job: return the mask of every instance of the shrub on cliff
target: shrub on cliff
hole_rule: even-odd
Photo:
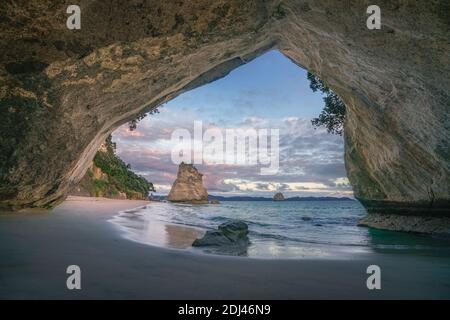
[[[124,163],[115,153],[115,143],[112,142],[111,135],[106,140],[105,144],[106,146],[106,150],[99,150],[95,156],[93,162],[96,167],[100,168],[103,173],[107,175],[107,184],[110,186],[105,186],[103,182],[102,186],[98,186],[103,188],[108,187],[126,194],[128,198],[132,199],[137,198],[147,198],[149,191],[155,191],[152,183],[147,181],[144,177],[139,176],[130,170],[130,166]]]
[[[315,92],[318,90],[322,92],[325,96],[324,98],[325,106],[318,118],[315,118],[311,121],[314,127],[325,126],[328,132],[334,134],[342,135],[343,131],[343,126],[345,118],[345,114],[346,110],[345,105],[341,99],[329,88],[325,84],[325,83],[313,74],[308,72],[307,78],[310,82],[310,88]]]

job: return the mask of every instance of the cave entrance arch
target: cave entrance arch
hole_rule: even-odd
[[[51,207],[63,200],[70,187],[79,181],[100,144],[115,128],[179,94],[220,77],[271,48],[276,48],[296,63],[318,75],[343,99],[347,107],[347,119],[345,131],[346,161],[348,176],[356,195],[371,212],[448,216],[450,187],[448,108],[450,80],[448,75],[448,17],[440,13],[448,11],[444,1],[383,6],[382,30],[369,30],[366,26],[366,2],[358,1],[349,6],[348,2],[310,1],[207,1],[152,2],[133,7],[123,1],[112,6],[102,1],[79,1],[82,14],[82,29],[73,32],[66,29],[64,12],[60,6],[45,6],[37,1],[29,1],[22,7],[6,6],[3,10],[1,46],[0,91],[1,146],[0,203],[3,208]]]
[[[329,133],[323,126],[315,127],[311,123],[324,109],[324,95],[319,92],[313,92],[307,71],[294,64],[278,51],[273,50],[238,68],[222,79],[184,93],[160,107],[156,113],[124,125],[113,133],[117,154],[137,172],[156,185],[158,193],[167,195],[177,175],[178,164],[182,161],[195,164],[203,175],[206,188],[210,194],[241,190],[241,195],[272,198],[276,192],[283,192],[286,197],[301,196],[322,196],[347,197],[352,195],[346,175],[343,156],[343,136]],[[329,123],[338,122],[337,128],[343,126],[335,116]],[[179,137],[187,138],[187,143],[179,144]],[[267,137],[258,137],[258,133],[268,133]],[[270,148],[258,150],[267,144]],[[251,185],[246,192],[241,189]],[[197,142],[202,138],[201,147]],[[197,153],[192,149],[201,149]],[[238,148],[235,141],[240,141]],[[270,145],[277,149],[272,151]]]

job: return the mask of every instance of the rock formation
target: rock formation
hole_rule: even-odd
[[[232,246],[245,247],[249,245],[250,243],[248,236],[248,225],[241,221],[231,221],[222,224],[218,226],[218,230],[207,231],[203,237],[194,241],[192,245],[195,247],[210,246],[225,246],[227,247]]]
[[[406,216],[405,215],[387,214],[372,213],[360,220],[358,224],[359,226],[363,226],[386,230],[401,231],[432,234],[443,235],[449,236],[450,232],[450,219],[443,217]]]
[[[381,30],[369,30],[366,26],[367,1],[291,0],[222,0],[129,2],[125,1],[78,0],[82,15],[81,30],[67,30],[65,7],[50,0],[30,0],[17,4],[3,0],[0,12],[0,206],[12,210],[29,207],[50,207],[62,201],[69,190],[81,180],[103,140],[120,125],[184,92],[219,78],[268,50],[277,49],[299,65],[313,72],[341,97],[347,107],[345,130],[345,157],[348,176],[356,196],[371,213],[397,214],[430,217],[450,217],[450,181],[449,124],[450,78],[449,9],[447,0],[423,1],[381,1],[382,25]]]
[[[181,202],[199,204],[204,204],[208,203],[208,195],[206,190],[203,185],[202,179],[202,175],[198,171],[192,164],[185,164],[183,161],[179,166],[177,177],[173,184],[167,199],[172,202]]]
[[[87,172],[80,182],[75,188],[71,190],[69,194],[74,196],[97,197],[103,197],[115,199],[127,199],[127,194],[116,189],[111,188],[109,185],[109,179],[106,173],[105,173],[98,167],[93,163],[92,163]],[[140,199],[144,199],[142,195],[140,195]]]
[[[82,180],[69,194],[76,195],[98,197],[103,197],[117,199],[125,199],[148,200],[149,191],[155,191],[153,184],[149,182],[143,177],[136,175],[127,164],[122,161],[115,153],[114,148],[114,144],[109,136],[103,145],[100,148]]]
[[[284,195],[280,192],[279,192],[275,194],[273,198],[274,201],[283,201],[285,200]]]

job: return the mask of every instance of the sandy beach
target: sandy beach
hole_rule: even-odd
[[[411,257],[407,255],[382,254],[374,253],[357,260],[270,260],[197,254],[181,250],[161,248],[142,244],[124,238],[113,224],[107,221],[119,211],[152,204],[145,201],[115,200],[75,197],[70,197],[60,206],[50,212],[21,213],[0,215],[0,299],[9,299],[295,299],[334,298],[341,299],[450,298],[450,275],[448,258],[434,257],[431,264],[428,257]],[[382,289],[370,291],[366,286],[366,267],[372,264],[380,265],[382,272]],[[66,287],[66,267],[74,264],[81,267],[81,290],[70,291]],[[182,237],[183,230],[175,230],[175,235]],[[175,236],[174,241],[182,241]]]

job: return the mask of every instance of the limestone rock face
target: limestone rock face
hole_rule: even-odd
[[[448,216],[450,211],[450,107],[450,57],[448,1],[382,1],[382,30],[369,30],[366,26],[368,1],[360,1],[300,0],[220,0],[131,2],[127,1],[78,0],[82,15],[81,30],[67,30],[65,7],[50,0],[29,0],[17,5],[5,0],[0,7],[0,180],[0,206],[12,210],[28,207],[50,207],[62,201],[70,189],[80,181],[100,145],[109,134],[120,125],[184,92],[219,78],[270,49],[277,49],[299,65],[316,74],[343,99],[347,107],[345,130],[345,157],[348,176],[356,196],[371,213],[398,213],[410,215]]]
[[[167,199],[172,202],[181,202],[192,203],[197,204],[208,203],[208,195],[206,190],[203,185],[202,179],[202,175],[198,171],[192,164],[185,164],[183,161],[179,166],[177,178],[173,184]]]
[[[285,200],[284,195],[280,192],[279,192],[275,194],[273,198],[274,201],[283,201]]]
[[[98,197],[104,197],[114,199],[124,199],[147,200],[149,191],[154,191],[153,185],[141,177],[133,173],[126,165],[115,153],[111,145],[105,143],[99,149],[94,160],[89,167],[87,172],[79,183],[74,189],[70,191],[70,195]]]
[[[358,225],[370,227],[378,229],[409,232],[431,234],[450,236],[450,219],[443,217],[412,216],[399,215],[393,214],[386,214],[372,213],[359,221]]]

